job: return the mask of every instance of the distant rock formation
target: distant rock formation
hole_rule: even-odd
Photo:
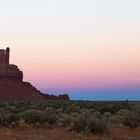
[[[9,64],[10,48],[6,48],[6,50],[0,49],[0,99],[5,100],[55,100],[66,101],[70,100],[68,95],[66,94],[57,96],[53,95],[45,94],[42,93],[30,84],[31,83],[25,82],[23,80],[23,72],[18,69],[18,66],[11,64]]]

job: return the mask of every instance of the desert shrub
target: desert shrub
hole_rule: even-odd
[[[14,114],[8,113],[9,114],[5,114],[4,117],[4,121],[8,124],[13,123],[11,122],[15,122],[19,120],[19,116],[16,115],[18,114]]]
[[[72,117],[70,115],[66,114],[59,114],[58,117],[57,122],[58,120],[58,123],[62,125],[64,127],[69,126],[72,120]]]
[[[113,115],[109,118],[109,122],[112,124],[119,125],[121,124],[121,120],[122,120],[120,116],[114,115]]]
[[[80,114],[76,112],[73,112],[69,114],[71,115],[69,116],[74,117],[76,117]]]
[[[79,132],[84,131],[85,127],[86,129],[87,120],[89,119],[89,115],[88,117],[86,113],[82,113],[78,115],[78,116],[73,119],[71,129],[76,131]]]
[[[4,113],[5,110],[4,109],[0,107],[0,114]]]
[[[12,111],[12,112],[17,114],[22,112],[28,109],[23,106],[21,107],[15,107]]]
[[[0,113],[0,124],[3,125],[4,123],[4,117],[3,113]]]
[[[101,117],[101,113],[98,111],[96,111],[92,113],[93,116],[99,118]]]
[[[18,121],[18,126],[21,128],[29,128],[30,127],[29,124],[26,123],[25,120],[21,119]]]
[[[113,115],[109,112],[105,112],[104,115],[106,118],[109,118]]]
[[[63,109],[61,108],[59,108],[55,111],[58,113],[63,113]]]
[[[44,107],[56,109],[60,108],[60,105],[61,107],[64,103],[63,102],[53,101],[48,101],[44,103],[43,102],[44,108],[46,108]]]
[[[41,116],[42,118],[43,113],[39,110],[34,110],[30,109],[32,110],[27,110],[20,113],[19,116],[21,118],[27,122],[28,123],[33,123],[42,121]]]
[[[114,113],[114,109],[113,111],[114,105],[113,107],[107,106],[103,106],[102,108],[102,106],[98,108],[98,112],[99,110],[101,114],[105,114],[103,113],[108,112]]]
[[[89,112],[93,113],[97,111],[93,108],[89,110],[91,111]]]
[[[89,129],[92,133],[101,134],[105,133],[106,131],[107,133],[107,127],[106,123],[102,120],[97,118],[91,117],[88,121],[87,125]]]
[[[105,122],[109,123],[112,116],[113,115],[109,112],[105,112],[102,116],[102,118]]]
[[[9,105],[4,107],[5,111],[10,112],[12,113],[15,108],[15,106],[11,106]]]
[[[123,116],[127,115],[129,111],[124,109],[119,110],[116,114],[116,115]]]
[[[57,120],[57,118],[55,110],[52,108],[46,108],[43,112],[42,116],[41,117],[42,122],[55,123]]]
[[[90,113],[89,109],[83,108],[81,108],[80,111],[80,113]]]
[[[140,126],[140,118],[138,114],[139,113],[133,112],[128,112],[124,118],[123,117],[122,124],[131,128],[135,128],[139,126]]]
[[[72,112],[79,112],[79,106],[69,105],[71,106],[67,105],[64,105],[63,108],[65,113],[70,114]]]
[[[16,123],[19,119],[19,118],[16,114],[10,113],[0,113],[0,125],[3,126],[8,126],[12,123]]]
[[[51,107],[46,107],[44,111],[47,111],[49,113],[54,113],[55,111],[55,109]]]
[[[109,118],[109,122],[113,124],[120,125],[122,124],[122,121],[129,111],[124,109],[122,109],[120,110],[114,114]]]
[[[127,101],[128,102],[124,101],[120,101],[122,102],[111,102],[103,104],[100,103],[100,106],[97,107],[97,110],[101,112],[101,114],[102,114],[106,112],[112,112],[110,113],[114,114],[120,110],[123,109],[127,110],[131,110],[132,106],[131,108],[132,105]]]
[[[30,103],[30,109],[37,110],[44,110],[46,108],[46,104],[43,102],[34,102]]]
[[[0,107],[1,107],[4,108],[2,107],[8,106],[8,102],[6,101],[0,101]]]
[[[82,113],[80,114],[76,117],[73,119],[72,124],[72,130],[74,130],[78,132],[83,132],[83,134],[87,134],[86,135],[90,133],[88,132],[93,133],[102,134],[106,132],[107,130],[107,126],[105,122],[100,118],[99,118],[94,115],[90,113]]]

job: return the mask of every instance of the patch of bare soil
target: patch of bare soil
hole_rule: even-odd
[[[65,129],[54,128],[54,129],[37,128],[29,128],[25,129],[21,128],[0,128],[0,140],[80,140],[84,139],[83,137],[78,134],[77,134],[73,132],[71,132]]]
[[[140,128],[135,129],[131,129],[127,127],[121,126],[113,126],[109,128],[109,130],[108,134],[107,134],[103,136],[101,136],[101,140],[140,140]]]
[[[0,140],[86,140],[84,139],[89,140],[140,140],[140,128],[131,130],[131,129],[123,127],[111,127],[108,133],[109,134],[101,135],[92,135],[88,137],[90,138],[86,138],[80,134],[75,133],[63,128],[55,128],[51,129],[39,128],[29,128],[25,129],[21,128],[0,128]]]

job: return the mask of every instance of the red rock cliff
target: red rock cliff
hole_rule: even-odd
[[[10,48],[6,48],[6,50],[0,49],[0,99],[13,100],[63,100],[68,101],[69,99],[68,95],[63,95],[57,96],[45,94],[42,93],[30,84],[31,83],[25,82],[23,80],[23,72],[19,70],[18,66],[11,64],[9,64],[9,62]]]

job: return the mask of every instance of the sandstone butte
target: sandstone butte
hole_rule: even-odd
[[[68,95],[66,94],[60,95],[58,96],[47,94],[42,93],[33,86],[28,82],[24,82],[23,79],[23,72],[17,67],[19,66],[14,65],[9,63],[9,60],[10,48],[6,48],[6,50],[2,49],[0,49],[0,100],[56,100],[60,101],[62,100],[66,101],[70,100]]]

